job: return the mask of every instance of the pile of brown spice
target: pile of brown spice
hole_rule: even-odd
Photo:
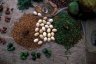
[[[24,14],[23,17],[20,18],[18,23],[17,21],[14,25],[12,32],[12,36],[16,42],[18,44],[30,50],[35,49],[41,46],[37,44],[39,43],[34,43],[34,39],[37,37],[34,36],[36,24],[39,18],[38,16],[35,16],[31,14]]]

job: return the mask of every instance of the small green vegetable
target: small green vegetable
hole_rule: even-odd
[[[18,6],[19,10],[24,10],[30,8],[28,7],[32,7],[32,3],[31,2],[33,1],[29,0],[18,0]]]
[[[68,7],[68,11],[72,14],[77,15],[79,12],[79,6],[77,2],[71,2]]]
[[[52,51],[49,49],[46,48],[42,50],[42,51],[48,59],[49,58],[50,58],[52,54]]]
[[[37,58],[40,58],[41,57],[41,53],[38,52],[37,54]]]
[[[14,51],[15,49],[15,47],[11,47],[6,49],[9,51]]]
[[[26,60],[28,58],[24,56],[19,57],[23,60]]]
[[[13,44],[11,43],[10,42],[7,46],[8,48],[13,47]]]
[[[7,50],[10,51],[14,51],[15,49],[15,48],[12,43],[9,43],[7,46]]]
[[[35,62],[36,58],[37,57],[32,57],[32,61],[33,59]]]
[[[31,54],[32,56],[36,56],[36,52],[32,52]]]
[[[20,57],[22,60],[26,60],[29,55],[29,53],[27,52],[22,52],[20,53]]]
[[[34,60],[35,61],[37,57],[36,52],[32,52],[31,54],[32,58],[32,60]]]

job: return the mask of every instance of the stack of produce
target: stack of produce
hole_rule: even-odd
[[[51,24],[53,21],[53,19],[47,19],[47,17],[42,18],[44,19],[39,19],[36,25],[35,32],[37,32],[33,35],[37,37],[38,35],[38,38],[34,39],[34,42],[38,42],[38,44],[42,44],[43,42],[42,41],[46,42],[46,41],[50,42],[52,39],[54,41],[55,40],[54,35],[54,34],[57,30],[58,29],[54,29],[53,25]],[[39,42],[39,37],[41,40]]]
[[[96,0],[92,1],[94,0],[80,0],[71,2],[70,3],[68,7],[68,10],[69,14],[73,17],[75,17],[75,19],[80,19],[84,20],[88,19],[92,19],[96,17],[96,3],[95,5],[96,1]]]
[[[54,22],[52,23],[54,27],[58,30],[55,35],[55,37],[56,43],[57,43],[64,46],[66,49],[70,49],[73,45],[74,47],[74,43],[75,45],[78,41],[79,40],[81,39],[82,35],[81,23],[78,21],[78,22],[70,17],[67,12],[61,11],[61,12],[57,14],[54,18]]]
[[[56,29],[55,29],[51,23],[53,22],[53,19],[49,18],[49,20],[47,17],[43,17],[43,19],[39,19],[37,23],[36,24],[35,32],[34,37],[35,35],[36,39],[34,39],[34,42],[39,44],[39,45],[43,44],[43,41],[46,42],[54,41],[55,40],[54,35],[54,33],[58,30]],[[33,13],[34,15],[42,16],[41,12],[40,15],[38,15],[38,14],[35,10]]]

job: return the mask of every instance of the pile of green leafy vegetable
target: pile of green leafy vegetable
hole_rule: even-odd
[[[7,48],[8,51],[15,51],[15,48],[12,43],[8,43]]]
[[[26,60],[28,58],[29,54],[28,52],[22,52],[20,53],[20,57],[22,60]]]
[[[58,13],[54,18],[53,26],[58,30],[56,34],[55,33],[56,43],[63,45],[66,49],[69,49],[70,47],[74,46],[74,44],[78,42],[78,40],[82,39],[81,38],[81,34],[82,32],[81,23],[80,22],[73,19],[69,16],[67,12],[61,11],[63,12]]]
[[[43,0],[18,0],[18,6],[19,10],[24,10],[30,8],[28,7],[33,7],[33,4],[32,6],[33,2],[43,2]]]
[[[18,0],[18,6],[19,10],[22,10],[27,9],[32,6],[31,1],[32,0]]]

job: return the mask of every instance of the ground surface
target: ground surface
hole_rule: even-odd
[[[96,46],[93,46],[92,43],[92,35],[94,32],[95,30],[96,32],[96,20],[92,20],[84,22],[85,29],[86,41],[86,47],[87,51],[86,54],[87,64],[96,64],[96,59],[95,61],[96,57]],[[96,39],[96,38],[95,37],[95,39]]]
[[[15,22],[25,13],[32,13],[32,10],[34,9],[31,8],[27,10],[22,13],[22,12],[18,10],[16,4],[17,4],[17,0],[3,0],[7,3],[5,3],[5,7],[8,6],[11,8],[14,8],[14,10],[11,16],[11,18],[12,18],[10,23],[6,24],[8,23],[2,22],[4,21],[3,18],[1,22],[0,20],[0,27],[4,26],[8,27],[8,31],[7,33],[2,35],[1,33],[0,36],[4,37],[7,41],[7,43],[12,42],[16,48],[17,49],[13,52],[8,52],[6,49],[7,44],[5,45],[0,44],[0,63],[3,64],[85,64],[85,48],[84,44],[85,40],[83,39],[80,40],[75,46],[70,49],[71,55],[69,55],[69,58],[67,58],[65,53],[64,52],[66,51],[64,47],[55,43],[51,42],[50,44],[46,44],[44,45],[39,49],[38,49],[34,51],[38,51],[42,52],[40,51],[44,48],[50,48],[52,51],[52,57],[49,59],[48,60],[45,56],[41,57],[42,58],[35,61],[31,61],[33,60],[29,57],[27,60],[24,61],[20,59],[19,54],[20,52],[25,51],[26,51],[26,49],[22,47],[15,43],[13,37],[12,39],[11,34],[12,26],[14,25],[14,21]],[[30,50],[29,52],[31,52]],[[3,15],[4,17],[4,14]]]

